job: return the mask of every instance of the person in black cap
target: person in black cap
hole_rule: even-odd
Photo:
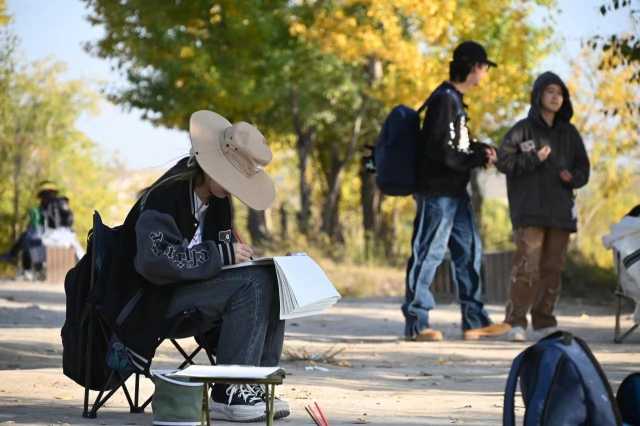
[[[527,118],[519,121],[506,134],[499,149],[497,168],[506,175],[510,212],[516,249],[512,274],[510,297],[507,304],[505,322],[512,326],[509,336],[510,340],[523,341],[527,339],[527,313],[530,312],[534,331],[532,337],[539,338],[556,330],[557,322],[553,311],[560,294],[561,279],[570,233],[577,231],[577,217],[574,200],[574,191],[587,184],[590,172],[590,163],[580,134],[570,122],[573,111],[568,89],[560,77],[551,72],[545,72],[536,79],[531,94],[531,105]]]
[[[461,307],[463,336],[468,340],[474,340],[484,336],[497,336],[509,331],[508,324],[492,324],[480,298],[481,290],[480,266],[482,253],[480,237],[473,218],[473,211],[467,189],[472,168],[492,165],[496,160],[496,152],[492,147],[477,141],[472,137],[467,126],[468,119],[463,98],[464,93],[480,84],[487,74],[489,67],[495,67],[496,63],[488,59],[485,49],[475,41],[465,41],[455,48],[450,66],[450,79],[439,85],[426,101],[427,110],[419,140],[418,155],[418,191],[415,195],[417,209],[412,238],[412,253],[407,266],[405,303],[401,306],[405,319],[405,337],[410,340],[427,341],[438,341],[443,339],[443,332],[431,328],[429,322],[429,311],[436,305],[430,287],[438,267],[442,263],[448,248],[454,265],[454,279]]]

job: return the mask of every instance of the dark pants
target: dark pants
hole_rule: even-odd
[[[218,364],[230,364],[272,366],[278,365],[283,346],[285,322],[279,319],[279,306],[275,271],[273,266],[253,266],[222,271],[213,280],[191,284],[182,285],[176,289],[167,314],[168,318],[179,318],[183,312],[197,310],[197,322],[187,321],[181,324],[174,332],[172,337],[186,337],[200,334],[219,326],[219,333],[210,333],[219,336],[215,345]]]
[[[506,316],[505,321],[513,326],[527,327],[527,312],[531,312],[533,329],[538,329],[557,326],[557,321],[553,312],[560,295],[561,285],[561,273],[564,265],[570,232],[561,229],[534,227],[525,227],[514,230],[514,241],[516,245],[511,278],[510,297],[506,307]]]
[[[414,338],[420,331],[429,327],[429,311],[436,306],[430,288],[438,267],[442,263],[448,248],[454,265],[452,277],[458,293],[458,298],[461,308],[463,330],[484,327],[491,323],[481,300],[481,279],[480,275],[482,250],[480,238],[473,219],[473,214],[469,196],[457,197],[431,197],[416,194],[417,209],[412,240],[412,253],[407,266],[405,302],[401,308],[405,317],[405,336]]]
[[[21,234],[9,250],[2,256],[4,260],[15,262],[19,254],[21,255],[22,269],[27,270],[34,270],[39,271],[43,269],[43,266],[46,260],[46,249],[42,243],[41,234],[34,228],[31,227]]]

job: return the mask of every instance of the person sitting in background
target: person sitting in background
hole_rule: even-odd
[[[80,244],[73,229],[74,221],[74,215],[70,205],[69,198],[59,194],[58,190],[41,191],[41,200],[40,209],[42,216],[43,231],[42,236],[42,241],[45,247],[73,248],[77,261],[84,255],[84,249]]]
[[[514,125],[507,133],[498,151],[497,168],[506,175],[510,213],[516,247],[512,272],[510,297],[506,307],[506,322],[512,326],[509,336],[512,341],[523,341],[527,339],[527,312],[531,312],[532,325],[537,337],[542,337],[556,330],[557,322],[553,312],[560,295],[561,285],[561,273],[564,266],[570,234],[577,231],[577,216],[574,191],[586,185],[589,179],[590,165],[587,153],[579,132],[570,122],[573,112],[568,90],[563,81],[553,72],[545,72],[535,80],[531,94],[531,106],[527,117]]]
[[[70,228],[73,224],[73,213],[69,205],[69,198],[59,195],[59,190],[53,182],[46,180],[39,184],[37,196],[39,200],[38,206],[30,207],[27,213],[28,221],[27,228],[16,240],[10,249],[0,256],[0,260],[11,263],[16,263],[21,254],[21,268],[26,279],[44,279],[45,275],[46,252],[44,238],[45,233],[50,230],[66,227]]]
[[[40,210],[42,214],[42,224],[45,231],[49,229],[68,228],[73,229],[74,216],[70,207],[69,198],[60,194],[50,181],[45,181],[41,183],[41,188],[38,194],[40,201]]]
[[[263,210],[271,205],[275,197],[275,185],[262,168],[270,162],[272,155],[264,137],[256,127],[244,122],[232,124],[220,115],[210,111],[197,111],[191,115],[189,130],[192,144],[191,156],[182,159],[141,194],[120,228],[122,244],[112,262],[110,291],[104,304],[106,317],[114,323],[117,336],[127,348],[133,363],[149,365],[158,344],[166,337],[206,336],[216,341],[204,342],[207,348],[216,347],[217,364],[275,366],[279,364],[284,338],[284,321],[280,320],[276,274],[273,266],[252,266],[222,270],[226,266],[250,260],[253,249],[239,240],[234,232],[231,199],[232,194],[252,209]],[[211,415],[214,419],[248,422],[265,419],[265,392],[261,386],[215,384],[212,394]],[[289,405],[278,398],[275,403],[275,418],[289,415]]]

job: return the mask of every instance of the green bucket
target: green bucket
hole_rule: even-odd
[[[171,375],[176,370],[153,370],[151,372],[153,381],[155,385],[155,389],[152,400],[153,421],[152,425],[175,426],[195,426],[200,425],[203,418],[203,383],[199,383],[189,382],[188,378],[176,377]]]

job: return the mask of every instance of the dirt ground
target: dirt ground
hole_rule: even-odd
[[[405,342],[400,339],[403,323],[397,299],[356,300],[342,301],[324,315],[288,322],[283,365],[287,372],[285,384],[278,387],[279,395],[290,402],[293,415],[275,423],[293,426],[313,424],[303,407],[316,400],[327,414],[331,425],[372,424],[389,426],[412,425],[501,425],[503,387],[513,358],[528,345],[501,341],[466,342],[461,339],[459,310],[455,304],[440,305],[432,314],[433,325],[445,332],[446,341],[438,343]],[[65,300],[62,285],[0,281],[0,425],[151,425],[151,407],[143,414],[129,414],[124,396],[119,392],[98,414],[97,419],[86,419],[81,416],[83,389],[62,375],[60,332],[64,319]],[[612,344],[614,306],[592,306],[564,301],[558,308],[560,325],[588,341],[615,389],[623,377],[632,371],[640,370],[640,333],[631,336],[624,345]],[[158,367],[178,365],[179,359],[169,347],[162,345],[154,363]],[[502,306],[488,306],[491,316],[498,321],[504,316]],[[151,382],[143,379],[142,392],[145,398],[154,390]],[[322,362],[323,354],[340,351],[330,364]],[[625,315],[623,325],[630,326],[630,316]],[[183,340],[187,347],[193,344],[188,340]],[[517,411],[523,412],[521,401]]]

